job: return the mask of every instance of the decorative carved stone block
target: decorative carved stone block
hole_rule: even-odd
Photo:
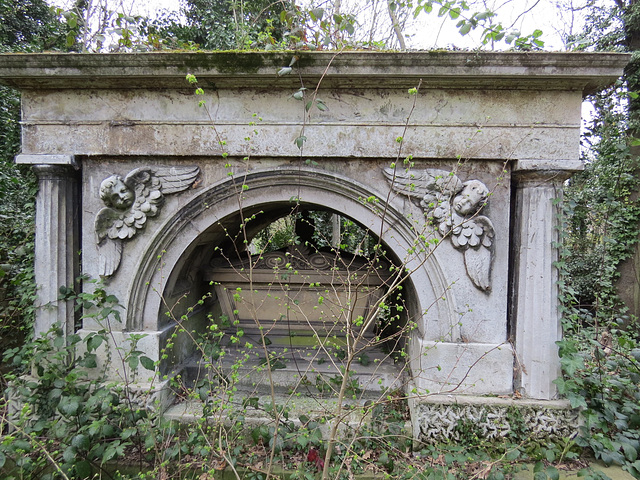
[[[192,187],[200,171],[199,166],[189,167],[144,167],[133,170],[124,179],[118,175],[113,175],[103,180],[100,186],[100,198],[106,206],[96,214],[95,228],[99,253],[99,275],[107,277],[113,275],[118,268],[122,257],[122,242],[132,238],[146,226],[147,219],[157,216],[164,202],[164,195],[180,192]]]
[[[466,271],[475,286],[484,292],[491,289],[491,268],[493,260],[492,244],[495,233],[491,219],[478,213],[488,204],[489,190],[484,183],[477,180],[462,181],[452,172],[437,169],[415,170],[406,170],[385,168],[384,173],[393,190],[408,197],[419,204],[425,213],[430,216],[439,234],[444,238],[449,238],[454,247],[464,253]]]

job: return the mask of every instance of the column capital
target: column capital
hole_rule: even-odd
[[[580,160],[565,160],[561,161],[555,160],[521,159],[514,162],[512,169],[513,180],[520,186],[530,186],[537,183],[542,184],[563,182],[569,178],[575,173],[584,170],[584,163]]]
[[[72,167],[75,169],[79,169],[79,164],[74,155],[62,155],[40,154],[20,154],[15,156],[15,162],[18,164],[23,164],[37,166],[51,166]]]
[[[554,160],[532,159],[519,159],[514,162],[513,171],[515,172],[538,171],[560,171],[573,172],[582,171],[584,168],[584,164],[582,160],[578,159]]]
[[[32,168],[39,181],[50,180],[63,180],[67,178],[71,178],[76,177],[77,169],[76,169],[69,165],[45,164],[33,164]]]

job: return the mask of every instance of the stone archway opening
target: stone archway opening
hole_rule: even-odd
[[[223,388],[237,387],[245,393],[269,393],[273,384],[276,390],[316,396],[334,396],[344,374],[350,375],[350,389],[354,395],[379,394],[383,390],[403,388],[409,378],[405,360],[409,326],[405,288],[400,261],[376,235],[352,219],[321,205],[274,203],[236,213],[212,226],[207,233],[209,240],[201,244],[171,277],[164,298],[173,299],[171,311],[163,309],[161,316],[184,319],[177,322],[178,340],[183,349],[192,349],[191,356],[182,352],[174,356],[174,368],[182,372],[181,379],[188,385],[221,380]],[[188,283],[192,286],[187,294],[181,287]],[[181,278],[188,272],[192,279]]]

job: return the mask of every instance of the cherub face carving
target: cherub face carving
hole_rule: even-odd
[[[104,180],[101,184],[100,189],[100,197],[107,207],[122,211],[126,210],[131,207],[135,199],[135,194],[123,181],[121,177],[117,175],[113,175]]]
[[[464,186],[462,190],[453,200],[453,207],[456,213],[462,216],[470,215],[478,211],[479,207],[486,201],[489,192],[486,186],[481,182],[477,180],[471,180],[464,183]]]

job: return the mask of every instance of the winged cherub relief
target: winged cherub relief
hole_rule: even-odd
[[[435,169],[408,171],[385,168],[384,173],[394,191],[407,196],[414,201],[418,202],[423,211],[433,219],[439,233],[443,237],[448,237],[455,248],[464,252],[464,260],[467,273],[475,286],[484,292],[491,289],[490,277],[493,258],[492,244],[495,232],[491,219],[478,213],[487,205],[489,192],[488,187],[478,180],[461,181],[453,172]]]
[[[118,268],[121,260],[123,241],[133,238],[141,230],[145,227],[148,218],[157,216],[164,202],[165,195],[184,191],[193,185],[200,171],[196,165],[187,167],[143,167],[131,171],[124,179],[118,175],[113,175],[102,181],[99,191],[100,197],[105,205],[97,214],[95,222],[99,261],[98,268],[100,276],[111,276]]]

